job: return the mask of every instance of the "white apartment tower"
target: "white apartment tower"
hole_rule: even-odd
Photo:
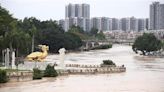
[[[68,31],[69,29],[72,25],[79,26],[82,28],[83,28],[84,31],[89,31],[90,29],[90,5],[88,4],[68,4],[67,6],[66,4],[65,11],[65,31]]]
[[[153,2],[150,6],[150,14],[149,18],[150,20],[149,29],[151,30],[155,30],[164,29],[164,4],[160,4],[159,2]]]

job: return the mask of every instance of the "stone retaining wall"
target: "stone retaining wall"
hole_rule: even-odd
[[[79,65],[74,64],[70,65],[66,65],[67,69],[65,70],[57,70],[57,71],[59,75],[63,75],[78,74],[98,74],[113,73],[119,73],[124,72],[126,71],[126,67],[122,66],[114,66],[102,67],[99,65]],[[7,76],[9,77],[9,81],[12,82],[27,81],[33,80],[33,71],[13,71],[11,72],[7,72]],[[71,69],[67,68],[69,67],[74,67]]]
[[[86,68],[82,68],[68,69],[64,70],[66,71],[60,70],[58,70],[59,75],[63,75],[76,74],[98,74],[102,73],[100,74],[105,73],[118,73],[125,72],[126,71],[126,67],[121,66],[117,66],[115,67],[100,67],[94,68],[92,67],[88,68],[90,67]]]
[[[33,80],[33,72],[31,71],[17,71],[19,72],[16,71],[14,72],[7,72],[7,76],[8,76],[10,82],[15,82],[24,81],[28,81]]]

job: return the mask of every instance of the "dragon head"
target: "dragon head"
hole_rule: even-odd
[[[43,45],[38,45],[39,48],[44,51],[45,50],[49,50],[49,46]]]

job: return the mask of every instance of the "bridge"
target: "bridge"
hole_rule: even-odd
[[[131,45],[133,44],[135,40],[133,39],[109,39],[108,41],[112,43],[122,44]]]
[[[132,45],[134,43],[134,39],[109,39],[107,40],[84,40],[83,39],[84,45],[86,48],[93,47],[104,44],[116,44],[114,43],[119,44]]]

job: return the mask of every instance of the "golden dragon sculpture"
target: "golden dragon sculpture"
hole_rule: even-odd
[[[38,47],[43,51],[41,52],[32,52],[31,54],[27,55],[26,59],[29,61],[36,61],[41,62],[45,59],[48,54],[48,52],[47,52],[49,49],[49,47],[45,45],[38,45]]]

